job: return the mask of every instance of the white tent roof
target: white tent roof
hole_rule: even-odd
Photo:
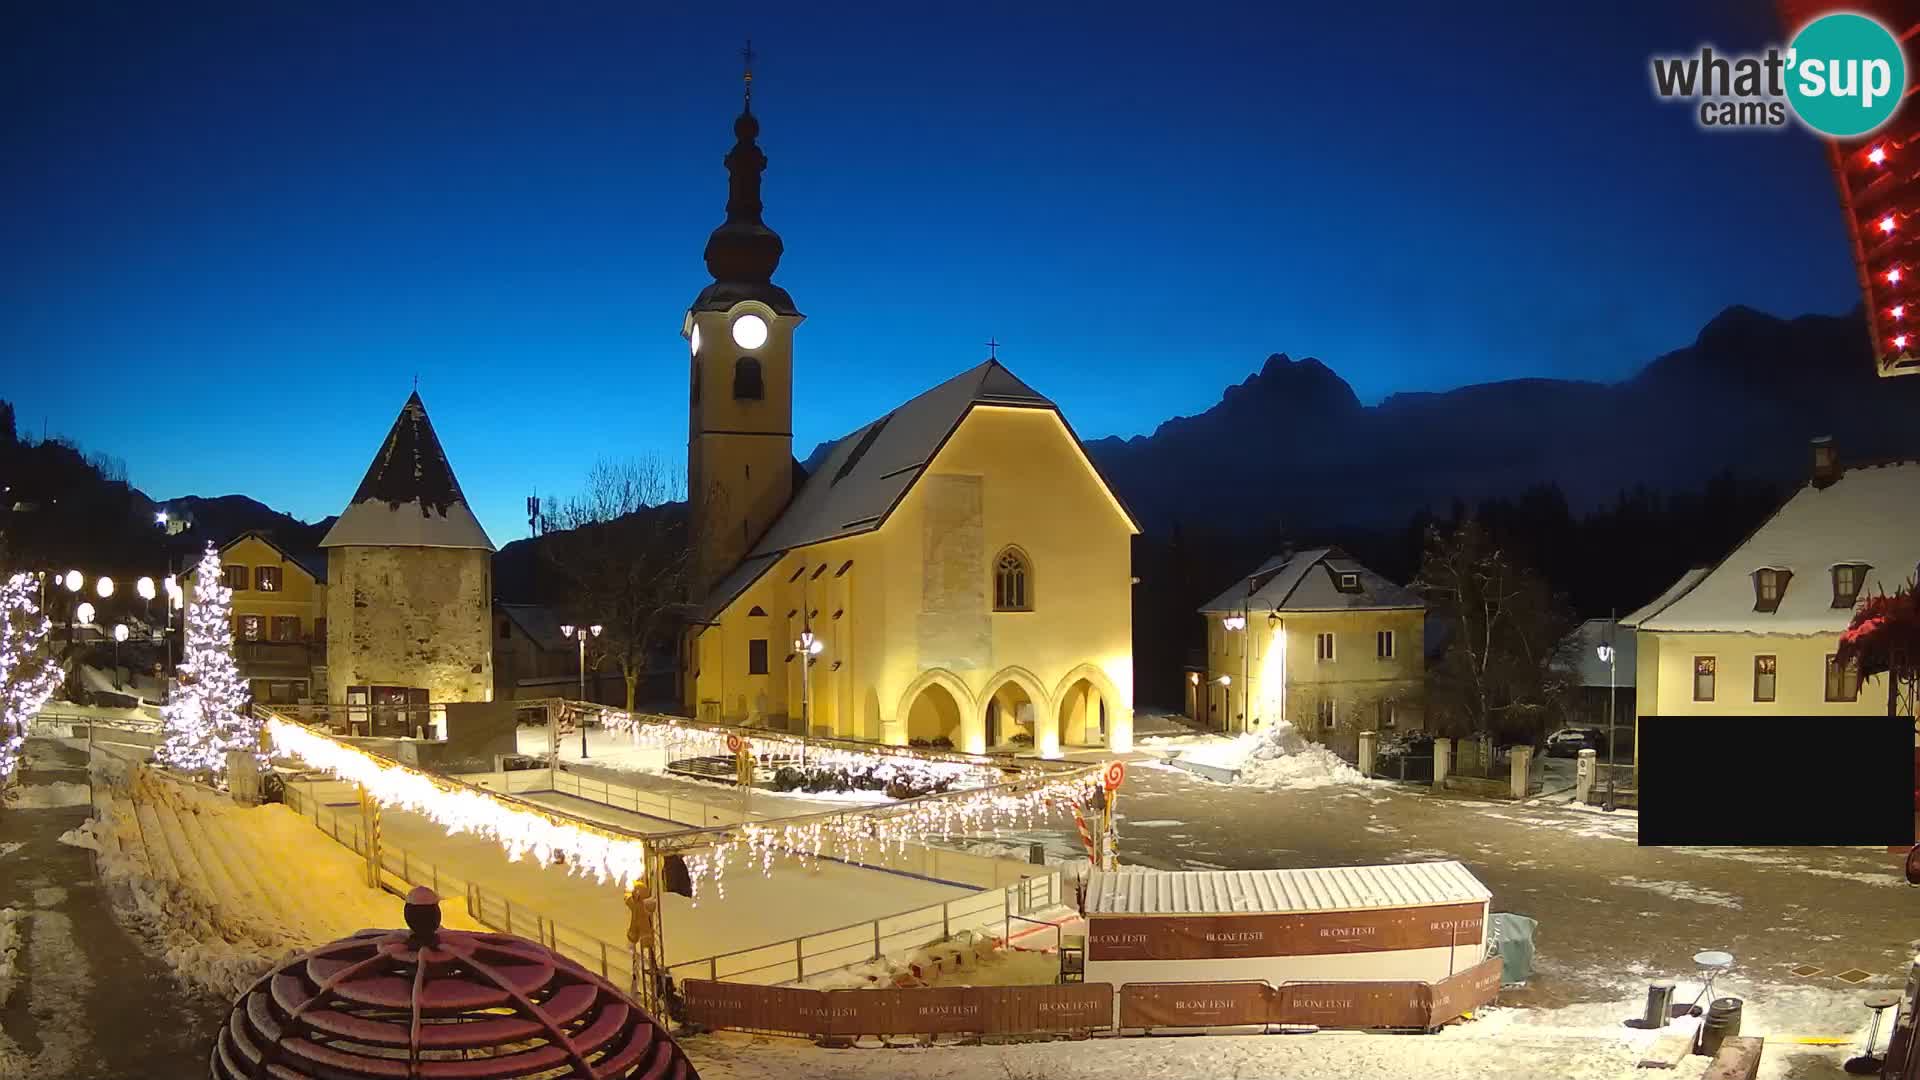
[[[1177,871],[1152,873],[1091,871],[1085,909],[1090,914],[1208,914],[1337,911],[1426,906],[1487,901],[1492,893],[1457,860],[1353,867],[1227,871]]]
[[[1841,633],[1852,619],[1851,607],[1833,608],[1832,567],[1853,562],[1868,566],[1860,596],[1896,592],[1915,572],[1920,560],[1920,461],[1848,468],[1828,487],[1803,486],[1780,510],[1691,589],[1637,621],[1640,630],[1667,632],[1722,632],[1811,636]],[[1793,573],[1774,612],[1755,611],[1754,572],[1767,567]]]

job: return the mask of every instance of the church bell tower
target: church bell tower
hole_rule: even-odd
[[[704,259],[713,280],[695,299],[682,325],[690,350],[690,416],[687,472],[693,548],[689,598],[698,604],[718,580],[735,567],[787,505],[793,493],[795,467],[792,452],[792,335],[803,318],[786,291],[770,281],[783,252],[782,239],[762,221],[761,179],[768,160],[756,143],[760,123],[751,112],[751,70],[748,66],[744,109],[734,123],[736,142],[723,161],[730,177],[725,221],[709,236]]]

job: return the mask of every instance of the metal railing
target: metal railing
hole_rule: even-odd
[[[944,941],[963,931],[977,932],[996,929],[1002,942],[1011,938],[1012,923],[1022,915],[1058,904],[1061,884],[1057,873],[1023,879],[1017,884],[829,930],[668,966],[668,973],[677,981],[692,978],[771,984],[790,983],[862,963],[873,962],[890,953],[905,951]]]

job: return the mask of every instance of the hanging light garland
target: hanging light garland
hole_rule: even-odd
[[[418,813],[453,833],[471,833],[496,840],[512,862],[528,854],[541,864],[550,864],[558,853],[572,874],[590,874],[602,882],[613,881],[625,889],[646,876],[646,847],[643,841],[549,815],[484,790],[451,783],[370,754],[299,725],[277,718],[268,718],[265,728],[276,753],[292,756],[341,779],[361,785],[376,803]]]

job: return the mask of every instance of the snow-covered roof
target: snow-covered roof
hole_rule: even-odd
[[[1374,572],[1338,548],[1321,548],[1276,556],[1237,581],[1199,610],[1203,614],[1226,614],[1243,611],[1308,612],[1356,610],[1422,609],[1426,606],[1422,597]],[[1338,587],[1339,574],[1357,574],[1359,591],[1343,592]]]
[[[1713,569],[1709,565],[1690,569],[1652,601],[1621,619],[1620,624],[1627,628],[1637,628],[1644,619],[1650,618],[1664,610],[1675,601],[1693,589]]]
[[[1204,914],[1339,911],[1437,905],[1490,900],[1491,892],[1458,861],[1329,868],[1128,873],[1090,872],[1085,905],[1086,914]]]
[[[1631,628],[1621,624],[1617,629],[1612,619],[1588,619],[1568,634],[1569,649],[1553,660],[1552,667],[1556,670],[1571,675],[1575,685],[1594,687],[1612,686],[1630,688],[1635,685],[1635,636]],[[1598,646],[1611,643],[1616,650],[1612,668],[1599,658]]]
[[[1662,608],[1637,620],[1638,629],[1662,632],[1728,632],[1811,636],[1841,632],[1851,620],[1851,607],[1833,608],[1833,566],[1847,564],[1867,565],[1860,596],[1894,592],[1912,576],[1920,562],[1920,461],[1851,467],[1825,488],[1808,483],[1746,540],[1694,585]],[[1774,611],[1756,611],[1754,572],[1763,569],[1787,570],[1792,573]]]
[[[539,648],[549,651],[558,651],[571,648],[573,643],[561,633],[559,618],[552,608],[543,605],[496,603],[495,608],[508,618]]]
[[[871,423],[838,440],[743,562],[713,588],[702,612],[710,620],[756,581],[787,550],[879,529],[975,405],[1047,409],[1058,415],[1057,406],[991,359],[919,395]],[[1137,531],[1139,525],[1102,478],[1102,484]]]
[[[348,546],[405,546],[479,549],[491,552],[495,549],[469,508],[446,455],[434,431],[417,391],[407,400],[351,501],[321,542],[321,548]]]

